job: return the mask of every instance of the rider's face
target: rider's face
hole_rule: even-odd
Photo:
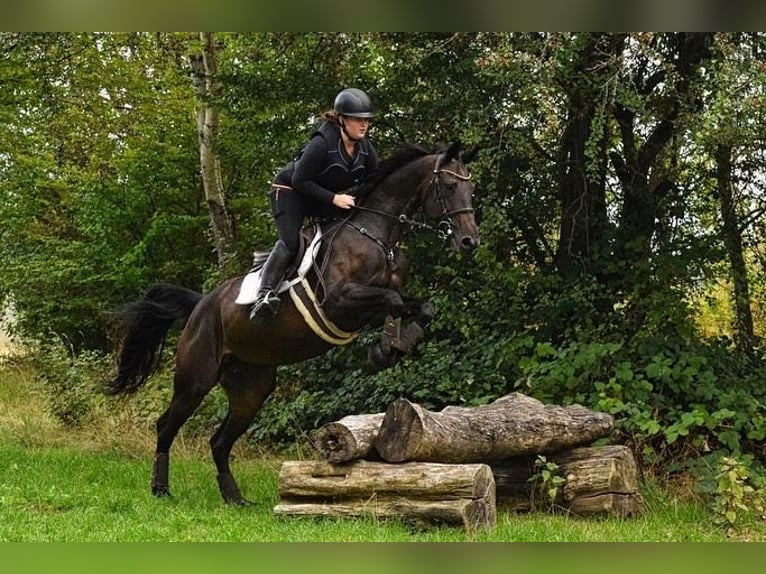
[[[361,118],[348,116],[344,116],[344,123],[347,131],[353,139],[360,139],[364,137],[369,128],[370,122],[370,118]]]

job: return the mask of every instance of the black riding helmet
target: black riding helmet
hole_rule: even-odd
[[[334,103],[334,111],[340,115],[363,118],[371,118],[375,116],[370,98],[364,91],[354,88],[348,88],[341,91],[336,97]]]

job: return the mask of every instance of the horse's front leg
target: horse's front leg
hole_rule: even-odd
[[[411,299],[406,300],[402,317],[396,318],[389,316],[385,319],[381,344],[381,348],[385,353],[391,349],[395,349],[405,354],[410,352],[424,337],[425,329],[435,315],[434,307],[430,302]]]
[[[402,356],[411,352],[424,337],[426,328],[435,315],[435,311],[432,303],[409,299],[404,302],[402,316],[387,315],[383,322],[381,340],[369,349],[365,366],[367,372],[375,372],[393,366]]]
[[[376,326],[383,326],[383,334],[381,342],[375,344],[369,349],[365,368],[372,373],[391,366],[401,357],[402,351],[391,344],[394,340],[398,341],[400,337],[400,327],[402,315],[411,316],[414,312],[410,301],[406,304],[400,293],[393,289],[382,287],[365,285],[353,282],[349,282],[344,285],[339,297],[335,300],[336,316],[352,316],[356,322]]]
[[[381,324],[386,316],[397,318],[402,316],[407,309],[400,293],[393,289],[383,287],[371,286],[350,282],[345,285],[337,302],[338,315],[353,316],[356,320],[375,325]]]

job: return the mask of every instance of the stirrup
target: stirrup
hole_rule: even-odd
[[[250,319],[261,318],[273,318],[279,311],[281,304],[281,298],[273,291],[268,291],[254,303],[250,313]]]

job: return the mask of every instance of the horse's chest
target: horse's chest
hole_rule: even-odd
[[[374,271],[370,271],[366,282],[368,285],[396,290],[400,290],[403,286],[404,282],[404,277],[398,264],[392,259],[387,259],[381,263]]]

